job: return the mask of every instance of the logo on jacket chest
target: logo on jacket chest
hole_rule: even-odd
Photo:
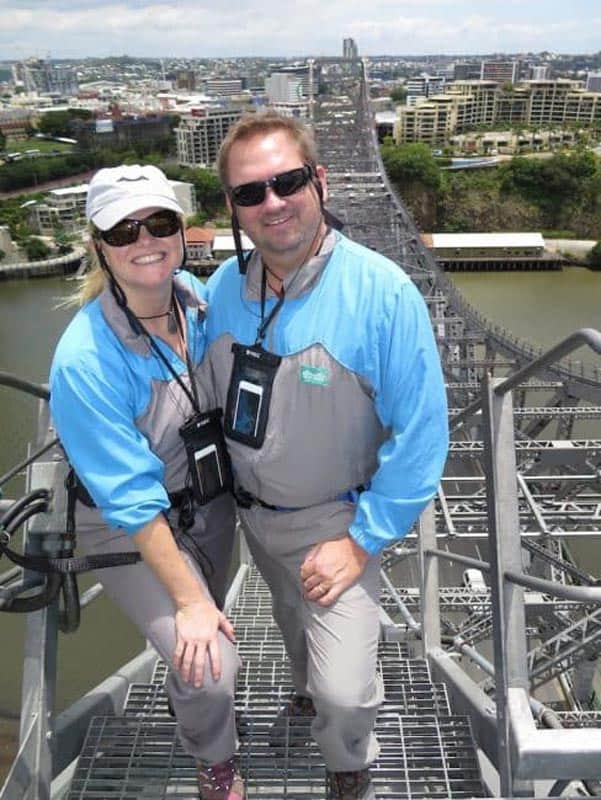
[[[327,368],[323,367],[316,367],[304,365],[300,365],[300,381],[303,383],[319,386],[325,386],[329,385],[329,372]]]

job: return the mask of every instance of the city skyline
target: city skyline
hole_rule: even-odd
[[[594,0],[575,0],[570,4],[556,0],[526,4],[521,0],[490,1],[485,4],[455,0],[375,0],[371,4],[347,0],[331,0],[327,3],[302,0],[284,10],[276,0],[234,0],[226,6],[203,5],[186,0],[150,2],[139,0],[0,0],[0,61],[19,60],[34,56],[75,59],[123,55],[192,58],[249,57],[340,56],[344,37],[354,37],[361,55],[400,55],[514,53],[543,51],[590,54],[598,52],[601,39],[601,10]]]

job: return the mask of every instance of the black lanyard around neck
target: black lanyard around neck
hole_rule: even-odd
[[[273,321],[281,309],[285,300],[285,290],[283,285],[277,302],[274,306],[266,319],[265,318],[266,293],[267,283],[266,267],[262,264],[261,287],[261,323],[257,331],[256,345],[262,345],[266,335],[268,327]]]
[[[193,373],[193,368],[186,342],[179,313],[180,307],[174,291],[173,290],[171,302],[172,311],[184,348],[184,355],[192,391],[191,392],[176,372],[152,336],[140,320],[131,311],[128,307],[124,309],[131,325],[135,331],[144,335],[151,349],[163,364],[188,398],[195,412],[200,413],[200,403],[197,389]]]

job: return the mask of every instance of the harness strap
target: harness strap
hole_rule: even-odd
[[[95,554],[81,557],[63,556],[48,557],[44,556],[22,555],[9,548],[10,535],[0,529],[0,556],[5,555],[12,563],[23,568],[46,574],[77,574],[98,569],[135,564],[142,559],[138,551],[115,553]],[[76,499],[91,509],[97,506],[73,470],[70,470],[65,482],[68,495],[67,520],[67,533],[65,537],[68,543],[67,549],[71,552],[75,536],[74,511]],[[184,519],[184,530],[191,514],[193,520],[194,508],[190,506],[191,492],[188,488],[169,494],[170,502],[173,508],[179,510]]]
[[[109,567],[136,564],[141,558],[140,553],[136,551],[107,554],[98,554],[81,557],[51,557],[24,555],[18,553],[10,549],[0,533],[0,554],[5,555],[15,564],[29,570],[44,573],[74,574]]]
[[[312,506],[292,507],[279,506],[267,503],[245,489],[241,486],[237,486],[234,491],[234,496],[238,506],[249,510],[254,504],[272,511],[289,512],[296,511],[311,507]],[[333,498],[334,501],[344,501],[356,503],[359,495],[366,488],[363,484],[340,493]]]

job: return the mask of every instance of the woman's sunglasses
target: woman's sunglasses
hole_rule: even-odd
[[[313,169],[309,164],[283,172],[263,181],[254,181],[237,186],[229,190],[229,196],[232,202],[239,206],[248,207],[258,205],[265,201],[267,187],[271,188],[279,197],[287,197],[301,190],[310,180],[313,174]]]
[[[172,210],[165,209],[156,212],[141,220],[128,218],[123,219],[111,228],[105,231],[99,231],[100,237],[109,245],[115,247],[121,247],[132,244],[137,241],[141,228],[145,227],[153,237],[162,238],[172,236],[180,230],[180,221],[178,215]]]

